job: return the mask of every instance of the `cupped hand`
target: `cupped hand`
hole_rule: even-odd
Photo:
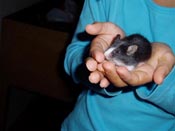
[[[152,54],[150,59],[143,64],[142,64],[138,66],[133,70],[132,71],[128,71],[125,67],[118,67],[114,65],[114,63],[105,60],[104,53],[104,52],[109,46],[112,41],[116,35],[116,34],[120,34],[122,38],[123,36],[124,38],[124,32],[118,26],[108,22],[104,23],[95,23],[86,27],[86,32],[92,35],[97,35],[93,41],[92,42],[90,49],[90,56],[86,61],[86,65],[87,69],[91,72],[89,76],[89,81],[92,83],[98,84],[98,82],[100,86],[104,88],[106,87],[111,83],[117,87],[124,87],[129,85],[133,86],[137,86],[145,84],[153,81],[158,84],[161,84],[173,67],[175,63],[175,59],[174,55],[169,46],[166,45],[162,43],[153,43],[152,46]]]
[[[91,72],[89,77],[89,81],[96,84],[99,83],[101,87],[106,87],[109,85],[109,81],[104,75],[102,67],[102,63],[106,61],[105,60],[104,52],[109,46],[113,40],[116,35],[119,34],[122,36],[120,37],[124,37],[124,32],[116,25],[110,22],[100,23],[102,22],[96,22],[96,23],[88,25],[87,24],[86,31],[91,35],[96,35],[95,39],[92,42],[90,48],[90,56],[91,57],[87,58],[86,63],[87,69]]]
[[[105,75],[111,83],[112,83],[117,87],[123,87],[129,85],[133,86],[137,86],[145,84],[153,81],[157,84],[161,84],[165,78],[171,70],[175,64],[175,57],[170,47],[162,43],[153,43],[152,46],[152,53],[151,58],[147,61],[137,66],[134,70],[130,71],[129,71],[124,67],[117,67],[113,64],[109,62],[107,62],[103,63],[103,70],[104,68]]]

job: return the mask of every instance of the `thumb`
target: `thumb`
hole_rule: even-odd
[[[169,70],[167,66],[161,65],[160,66],[159,65],[155,71],[154,76],[154,82],[157,84],[161,84],[162,83],[164,79],[167,75],[169,72]]]
[[[123,36],[124,38],[124,31],[118,26],[110,22],[95,22],[95,23],[87,25],[86,28],[86,32],[92,35],[113,35],[114,38],[117,34],[120,34],[122,39]]]
[[[167,53],[165,54],[164,54],[162,58],[158,61],[158,65],[154,73],[154,79],[155,83],[160,84],[162,83],[165,77],[169,74],[175,63],[175,58],[171,53]]]

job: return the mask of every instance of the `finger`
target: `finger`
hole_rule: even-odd
[[[172,56],[172,53],[166,53],[158,60],[158,64],[156,70],[155,68],[154,79],[155,83],[160,84],[162,83],[165,77],[166,77],[173,67],[175,63],[175,59],[173,54]]]
[[[122,38],[123,36],[124,38],[124,33],[122,29],[116,25],[110,22],[95,22],[95,23],[87,25],[86,28],[87,33],[91,34],[92,35],[105,35],[103,34],[108,35],[113,35],[114,38],[116,36],[116,34],[120,34]]]
[[[91,43],[90,50],[90,54],[96,61],[100,63],[100,62],[104,61],[105,57],[104,55],[104,51],[108,48],[110,43],[111,43],[112,39],[111,37],[111,40],[107,40],[110,38],[106,38],[108,37],[104,35],[102,36],[98,35],[96,38],[95,37]]]
[[[110,83],[107,78],[103,77],[105,78],[102,78],[101,82],[100,80],[100,87],[102,88],[104,88],[108,87]]]
[[[86,59],[86,66],[89,71],[95,71],[97,68],[97,63],[93,58],[89,57]]]
[[[159,65],[155,71],[154,75],[154,79],[155,83],[160,84],[162,83],[164,79],[167,75],[169,72],[169,70],[167,66],[161,65],[160,67]]]
[[[96,84],[100,82],[103,77],[104,77],[102,73],[98,71],[93,71],[95,72],[90,73],[89,77],[89,81],[94,84]]]
[[[97,43],[96,45],[92,46],[90,51],[90,55],[99,63],[103,62],[105,60],[104,51],[101,47],[100,49],[100,47]]]
[[[103,64],[104,63],[101,63],[97,65],[97,70],[103,73],[104,73]]]
[[[105,72],[105,77],[107,77],[107,78],[111,83],[117,87],[123,87],[127,86],[127,83],[122,80],[118,74],[116,70],[116,67],[113,63],[109,62],[105,62],[104,64],[103,62],[104,74]]]
[[[109,46],[116,35],[119,34],[122,36],[120,37],[124,37],[124,33],[121,28],[114,24],[110,22],[97,22],[93,24],[91,24],[86,26],[86,30],[89,34],[93,35],[97,35],[97,37],[92,41],[92,45],[96,45],[98,49],[101,49],[98,51],[103,51]]]
[[[97,35],[93,40],[91,44],[90,51],[90,55],[98,62],[102,62],[105,58],[103,52],[104,54],[104,52],[109,46],[116,35],[117,34],[121,34],[122,38],[124,35],[124,34],[122,30],[117,26],[109,22],[102,23],[98,22],[90,25],[87,25],[86,30],[88,33],[93,35]]]

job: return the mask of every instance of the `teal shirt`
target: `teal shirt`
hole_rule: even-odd
[[[111,91],[106,89],[102,89],[98,87],[89,86],[89,90],[82,91],[78,98],[74,109],[64,121],[62,124],[62,131],[147,131],[175,131],[175,68],[173,68],[161,85],[157,85],[154,83],[147,84],[136,88],[132,88],[128,87],[128,90]],[[162,42],[168,44],[175,54],[175,8],[168,8],[160,6],[153,2],[153,0],[85,0],[84,6],[81,13],[78,25],[71,43],[67,48],[64,65],[66,71],[73,79],[77,83],[81,82],[76,75],[76,70],[80,64],[84,62],[83,55],[87,47],[91,42],[87,40],[82,41],[78,39],[78,34],[85,31],[85,26],[96,21],[101,22],[113,22],[122,28],[127,35],[135,33],[139,33],[145,36],[152,42]]]

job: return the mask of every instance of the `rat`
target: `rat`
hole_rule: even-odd
[[[132,34],[121,39],[119,33],[114,39],[112,42],[111,46],[106,50],[104,54],[106,59],[107,60],[111,61],[115,63],[115,65],[120,66],[124,66],[130,71],[134,69],[137,65],[142,63],[147,60],[151,57],[152,47],[150,41],[142,35],[140,34]]]

